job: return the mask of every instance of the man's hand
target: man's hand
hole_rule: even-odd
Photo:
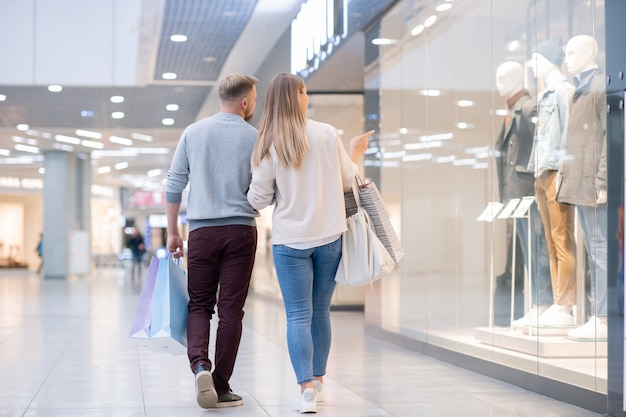
[[[607,202],[607,191],[605,190],[597,190],[597,196],[596,203],[599,204],[603,204]]]
[[[173,253],[173,258],[179,258],[184,256],[184,250],[183,241],[180,235],[168,235],[167,240],[166,248],[168,253]]]

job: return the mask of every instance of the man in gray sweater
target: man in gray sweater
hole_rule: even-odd
[[[184,131],[176,148],[166,182],[167,238],[167,250],[177,257],[184,256],[183,242],[178,226],[183,191],[189,183],[189,192],[186,215],[189,226],[188,251],[188,272],[189,312],[187,325],[188,353],[191,370],[195,373],[197,402],[203,408],[242,406],[243,399],[230,390],[229,380],[232,374],[241,338],[243,311],[255,258],[257,240],[256,219],[258,213],[249,205],[246,194],[251,180],[250,158],[257,136],[257,130],[246,122],[252,118],[257,99],[256,85],[258,81],[255,77],[241,74],[230,74],[219,84],[220,112],[190,125]],[[214,365],[209,358],[210,322],[217,306],[219,321],[216,340]]]

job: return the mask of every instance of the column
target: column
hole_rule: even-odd
[[[44,213],[43,256],[43,274],[45,279],[64,279],[69,275],[89,275],[91,262],[90,225],[91,166],[89,156],[84,154],[76,154],[63,151],[46,151],[44,163],[43,208]]]

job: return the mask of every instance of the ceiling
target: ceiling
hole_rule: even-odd
[[[5,63],[0,69],[0,177],[40,179],[45,152],[56,150],[91,155],[93,166],[93,184],[151,189],[160,188],[182,129],[192,122],[217,110],[216,82],[226,74],[236,72],[255,74],[271,49],[288,28],[304,0],[64,0],[60,2],[49,0],[0,0],[0,35],[13,41],[0,44],[0,53]],[[186,35],[187,42],[174,42],[169,37],[175,34]],[[61,92],[51,92],[47,87],[52,84],[61,85]],[[97,138],[88,137],[77,129],[99,134]],[[163,73],[175,73],[177,78],[169,80],[163,78]],[[112,102],[112,96],[123,96],[123,102]],[[113,112],[123,112],[123,118],[112,118]],[[168,104],[178,105],[177,110],[166,110]],[[170,125],[163,125],[163,119],[171,119]]]

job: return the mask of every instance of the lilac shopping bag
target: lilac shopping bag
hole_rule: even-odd
[[[156,283],[157,274],[159,267],[159,259],[153,256],[150,263],[144,282],[142,290],[140,294],[138,305],[135,314],[130,333],[130,338],[148,339],[150,336],[150,327],[152,316],[152,308]]]

